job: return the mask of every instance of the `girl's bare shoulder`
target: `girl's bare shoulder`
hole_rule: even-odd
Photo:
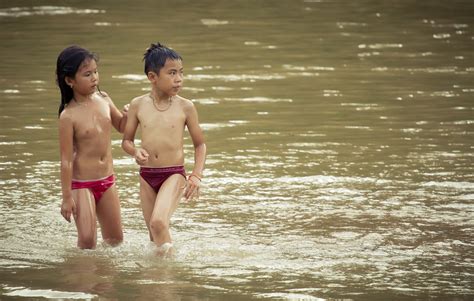
[[[59,119],[61,121],[71,121],[74,119],[75,113],[77,110],[77,105],[73,100],[66,105],[61,113],[60,112]]]
[[[95,98],[99,100],[110,104],[111,102],[112,104],[112,100],[109,95],[109,94],[104,91],[97,91],[94,96],[95,96]]]

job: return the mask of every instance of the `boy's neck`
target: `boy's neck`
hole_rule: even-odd
[[[171,96],[156,89],[152,89],[152,91],[150,92],[153,97],[153,99],[157,102],[169,102]]]

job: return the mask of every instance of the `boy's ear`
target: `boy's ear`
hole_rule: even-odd
[[[154,82],[158,77],[158,76],[155,72],[151,71],[150,70],[147,74],[147,76],[150,82]]]

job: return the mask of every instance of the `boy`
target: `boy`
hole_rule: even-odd
[[[128,154],[132,155],[140,166],[140,197],[143,214],[151,239],[156,245],[160,254],[166,254],[172,246],[169,229],[170,219],[184,193],[185,198],[189,199],[198,193],[206,156],[206,147],[201,129],[199,125],[197,111],[192,102],[178,95],[183,83],[183,68],[181,56],[173,50],[161,44],[157,43],[150,46],[144,55],[145,72],[151,84],[151,92],[133,99],[130,106],[122,143],[122,147]],[[184,159],[183,138],[185,125],[187,127],[194,145],[194,169],[187,179],[184,168]],[[141,148],[134,146],[134,138],[139,124],[141,132]]]

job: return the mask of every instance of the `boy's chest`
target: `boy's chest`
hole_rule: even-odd
[[[170,107],[169,109],[163,112],[157,110],[153,107],[146,107],[138,112],[137,116],[142,130],[164,131],[177,130],[183,130],[185,123],[185,115],[182,111],[177,108]]]

